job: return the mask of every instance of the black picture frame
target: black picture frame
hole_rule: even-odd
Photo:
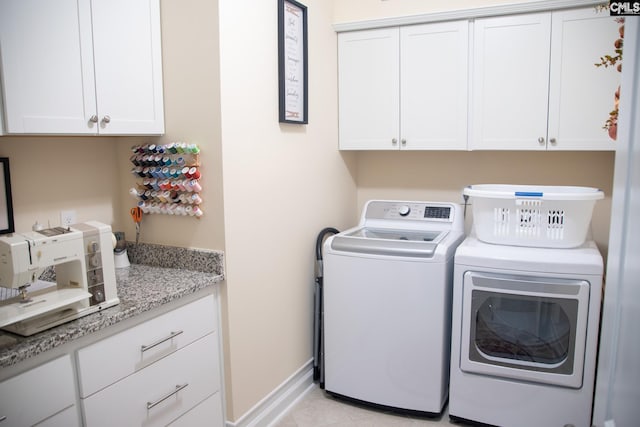
[[[10,234],[15,232],[14,221],[12,198],[10,172],[9,158],[0,158],[0,234]]]
[[[279,77],[279,122],[284,123],[308,124],[308,66],[307,7],[294,0],[278,0],[278,33]]]

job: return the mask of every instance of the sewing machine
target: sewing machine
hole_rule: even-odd
[[[68,227],[58,227],[4,236],[0,236],[0,287],[12,288],[17,295],[0,302],[0,328],[20,335],[27,336],[112,306],[119,303],[116,288],[114,261],[112,249],[112,235],[110,226],[93,220]],[[55,273],[55,283],[39,280],[42,274],[53,266]],[[29,288],[39,288],[33,291]]]

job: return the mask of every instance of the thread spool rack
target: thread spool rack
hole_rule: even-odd
[[[136,186],[131,188],[129,192],[137,201],[137,206],[141,208],[144,214],[163,214],[179,216],[189,216],[200,218],[203,214],[201,206],[203,201],[201,197],[200,148],[195,144],[189,144],[182,142],[175,142],[163,145],[147,144],[133,146],[130,160],[133,165],[131,172],[136,179]]]

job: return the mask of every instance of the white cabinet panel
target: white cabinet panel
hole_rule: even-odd
[[[601,56],[613,52],[613,44],[618,36],[618,26],[613,18],[591,8],[480,19],[475,20],[474,44],[472,128],[470,145],[472,149],[539,150],[611,150],[615,148],[603,126],[614,107],[614,94],[621,76],[613,69],[599,68],[595,66]]]
[[[212,333],[109,387],[83,400],[86,425],[93,427],[104,427],[132,425],[163,426],[171,422],[220,389],[219,351],[217,333]]]
[[[338,34],[339,84],[339,121],[340,149],[351,150],[444,149],[467,149],[468,39],[468,20],[452,22],[418,25],[342,33]]]
[[[217,311],[214,299],[210,297],[205,297],[117,334],[84,348],[78,350],[78,372],[81,397],[86,397],[151,364],[215,330],[217,323]],[[142,346],[150,347],[143,351]]]
[[[54,2],[38,0],[3,0],[0,4],[0,69],[4,96],[5,118],[5,132],[10,133],[89,133],[88,120],[96,108],[91,39],[91,11],[89,2],[73,0],[61,0]]]
[[[547,13],[480,19],[476,20],[474,26],[474,42],[473,103],[472,114],[473,126],[471,148],[514,149],[545,149],[548,104],[549,52],[551,29],[551,16]]]
[[[399,136],[399,37],[398,28],[379,29],[338,34],[339,113],[339,126],[340,148],[352,150],[365,149],[388,149],[397,148]]]
[[[4,95],[4,131],[8,134],[159,134],[164,133],[159,0],[61,0],[54,2],[43,0],[3,0],[0,4],[0,70]]]
[[[614,107],[614,94],[620,83],[621,74],[613,67],[595,67],[600,57],[606,54],[613,54],[614,42],[618,37],[619,24],[605,13],[597,13],[593,7],[587,9],[553,12],[552,31],[549,118],[549,149],[564,150],[615,150],[615,142],[609,137],[604,125]]]
[[[400,70],[401,102],[400,115],[401,149],[433,149],[450,150],[467,148],[468,68],[468,31],[469,25],[467,21],[451,22],[409,26],[400,28]]]
[[[76,411],[73,407],[75,403],[75,392],[74,377],[70,357],[64,356],[44,364],[4,381],[0,385],[0,419],[6,417],[0,426],[26,426],[33,425],[46,419],[66,408],[71,408],[72,412],[62,415],[63,419],[69,419],[71,423],[66,425],[72,426],[78,423]]]
[[[78,410],[76,406],[72,406],[53,416],[37,424],[36,427],[73,427],[80,426],[80,423],[78,415]]]
[[[98,104],[99,134],[156,134],[163,133],[163,106],[160,19],[159,2],[155,0],[92,0],[93,43],[95,64],[96,94]],[[110,119],[109,123],[103,123],[107,115]]]
[[[170,424],[171,427],[192,427],[196,426],[219,427],[224,427],[224,417],[222,411],[221,393],[217,392],[194,408]]]

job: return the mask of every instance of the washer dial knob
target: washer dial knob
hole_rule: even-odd
[[[410,212],[411,210],[409,206],[407,205],[403,205],[399,207],[398,212],[400,216],[407,216]]]

